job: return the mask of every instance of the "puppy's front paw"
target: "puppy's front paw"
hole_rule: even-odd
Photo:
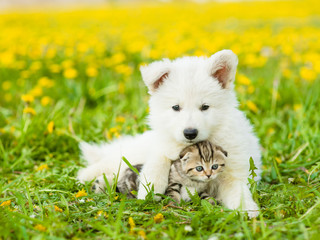
[[[244,209],[248,214],[248,216],[250,219],[258,217],[259,213],[259,208],[255,202],[253,201],[248,203],[247,202],[245,209]]]
[[[258,217],[259,213],[259,210],[247,210],[248,216],[250,219]]]
[[[92,191],[96,193],[104,193],[105,191],[105,183],[103,179],[98,178],[98,179],[95,180],[91,188]]]
[[[146,198],[147,194],[147,190],[142,186],[140,186],[139,189],[137,197],[139,199],[143,199],[144,200]]]

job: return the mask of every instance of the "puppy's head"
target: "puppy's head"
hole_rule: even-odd
[[[150,109],[149,122],[152,129],[162,132],[177,142],[187,145],[207,139],[222,125],[228,112],[237,106],[237,102],[233,90],[233,84],[235,77],[238,60],[236,55],[231,50],[223,50],[213,55],[209,58],[191,57],[185,57],[171,61],[167,59],[155,62],[141,68],[142,77],[148,89],[151,96],[150,101]]]

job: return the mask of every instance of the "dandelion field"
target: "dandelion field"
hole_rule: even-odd
[[[123,5],[111,5],[98,9],[32,12],[27,13],[13,12],[0,13],[0,239],[210,239],[320,239],[320,113],[320,5],[316,0],[301,1],[287,1],[224,3],[180,3]],[[149,198],[145,200],[128,200],[111,189],[101,195],[90,192],[90,183],[83,185],[77,182],[75,177],[79,168],[86,164],[79,157],[78,142],[83,140],[93,142],[109,141],[122,135],[141,133],[147,129],[148,99],[147,90],[140,77],[139,66],[162,58],[174,58],[189,55],[208,56],[222,49],[231,49],[239,56],[239,66],[236,81],[236,88],[240,106],[254,125],[263,149],[263,171],[261,183],[252,186],[253,195],[261,208],[260,217],[251,220],[243,213],[229,210],[221,206],[213,206],[195,196],[192,203],[184,203],[178,208],[167,207],[169,199],[165,199],[158,203]]]

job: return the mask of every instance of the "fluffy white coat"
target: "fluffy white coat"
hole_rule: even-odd
[[[238,102],[234,90],[234,82],[238,60],[235,54],[229,50],[222,50],[209,58],[199,57],[184,57],[171,61],[167,59],[155,62],[141,68],[142,77],[151,95],[149,103],[150,107],[149,123],[152,130],[136,136],[126,136],[116,140],[109,144],[100,145],[84,143],[80,144],[83,158],[88,162],[87,167],[79,171],[78,179],[83,182],[98,178],[103,179],[102,174],[105,174],[110,183],[118,171],[123,155],[132,164],[144,163],[142,171],[141,184],[153,183],[155,193],[164,193],[168,183],[168,177],[171,161],[177,159],[181,150],[187,146],[199,141],[208,140],[215,144],[222,146],[228,153],[225,170],[217,179],[215,186],[212,186],[212,191],[216,191],[217,199],[230,209],[240,208],[247,211],[250,217],[258,216],[258,206],[253,200],[247,184],[247,180],[249,173],[249,159],[252,157],[258,170],[257,172],[259,177],[261,164],[259,142],[253,132],[252,127],[243,112],[238,109]],[[186,128],[198,129],[198,133],[195,139],[188,140],[183,133]],[[144,199],[147,193],[144,187],[139,187],[138,199]],[[120,178],[127,166],[123,162],[120,167]],[[180,110],[176,111],[171,108],[179,104]],[[206,110],[200,110],[204,104],[210,107]]]

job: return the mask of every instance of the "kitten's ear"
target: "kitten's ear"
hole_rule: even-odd
[[[210,70],[210,75],[217,80],[224,89],[232,88],[234,80],[235,80],[235,76],[238,63],[238,59],[236,55],[230,50],[223,50],[216,53],[209,58],[210,63],[209,72]]]
[[[222,147],[218,146],[216,146],[216,150],[220,151],[221,152],[222,152],[225,157],[229,157],[228,156],[227,150],[226,152]]]
[[[161,61],[157,61],[145,66],[141,66],[140,69],[141,75],[142,73],[142,78],[145,84],[148,88],[151,95],[158,90],[158,89],[168,77],[169,76],[171,63],[169,59],[164,59]]]
[[[180,152],[179,156],[180,160],[181,160],[185,158],[190,154],[187,154],[191,152],[191,151],[189,147],[188,147],[184,149]]]

